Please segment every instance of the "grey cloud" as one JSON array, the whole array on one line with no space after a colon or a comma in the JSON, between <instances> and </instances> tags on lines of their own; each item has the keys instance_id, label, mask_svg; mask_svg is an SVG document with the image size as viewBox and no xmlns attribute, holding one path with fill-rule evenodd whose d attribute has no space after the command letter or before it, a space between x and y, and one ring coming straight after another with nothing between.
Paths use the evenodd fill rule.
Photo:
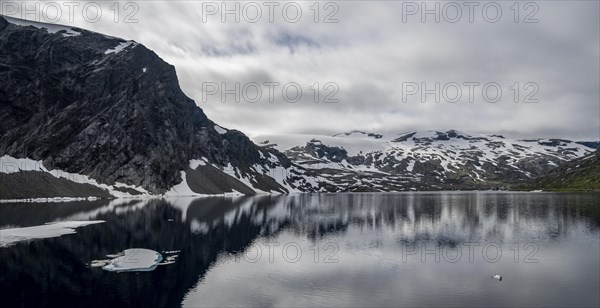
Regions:
<instances>
[{"instance_id":1,"label":"grey cloud","mask_svg":"<svg viewBox=\"0 0 600 308\"><path fill-rule=\"evenodd\" d=\"M416 129L454 128L466 131L506 134L525 137L559 137L581 139L600 139L600 3L593 1L539 1L538 24L513 23L507 3L499 2L505 10L502 21L488 24L479 18L472 24L464 20L455 24L444 23L421 23L416 17L403 24L401 16L402 2L384 2L370 3L366 1L339 2L338 24L315 23L311 14L297 23L276 22L271 23L264 19L257 23L222 23L217 20L201 23L201 2L139 2L138 24L114 23L110 18L91 24L78 18L74 25L143 43L176 67L183 90L198 103L213 120L226 127L239 129L249 134L272 133L334 133L356 129L398 132ZM497 82L503 86L503 100L493 105L479 99L472 104L462 100L457 104L439 103L401 102L402 82L426 82L430 85L437 81L443 83L455 81ZM288 104L280 98L272 104L263 100L257 103L202 102L202 81L239 83L274 81L282 83L298 82L303 88L303 100L295 104ZM530 81L539 84L538 104L514 104L508 88L515 82L524 83ZM312 102L309 87L315 83L334 82L339 85L338 104L316 104ZM306 14L310 14L310 2L299 2Z\"/></svg>"}]
</instances>

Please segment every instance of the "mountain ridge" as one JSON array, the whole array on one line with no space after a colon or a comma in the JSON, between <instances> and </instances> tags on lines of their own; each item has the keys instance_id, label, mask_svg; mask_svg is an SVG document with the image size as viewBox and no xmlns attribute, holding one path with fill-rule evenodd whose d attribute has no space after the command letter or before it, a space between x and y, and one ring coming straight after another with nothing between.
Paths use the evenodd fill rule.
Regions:
<instances>
[{"instance_id":1,"label":"mountain ridge","mask_svg":"<svg viewBox=\"0 0 600 308\"><path fill-rule=\"evenodd\" d=\"M357 131L328 135L269 135L257 136L253 138L256 143L266 148L273 148L282 152L295 163L342 185L342 190L381 191L479 189L506 189L514 184L523 183L552 170L562 163L585 155L594 150L595 142L582 142L563 139L514 139L492 134L473 134L451 129L446 131L433 130L411 131L395 134Z\"/></svg>"},{"instance_id":2,"label":"mountain ridge","mask_svg":"<svg viewBox=\"0 0 600 308\"><path fill-rule=\"evenodd\" d=\"M600 143L571 141L564 139L512 139L499 135L472 134L456 130L435 130L411 131L395 134L355 130L330 136L316 135L287 135L257 136L252 140L239 131L224 128L210 120L196 103L181 91L175 68L141 44L73 27L44 24L0 16L0 183L5 187L0 193L0 199L18 199L35 197L138 196L177 196L184 195L318 192L508 189L551 171L564 162L588 155ZM28 190L18 187L31 184Z\"/></svg>"},{"instance_id":3,"label":"mountain ridge","mask_svg":"<svg viewBox=\"0 0 600 308\"><path fill-rule=\"evenodd\" d=\"M288 192L289 188L276 181L260 181L255 179L264 177L264 172L250 168L257 164L267 169L292 167L290 161L277 151L259 148L242 133L235 130L226 130L212 122L194 102L184 94L179 86L175 68L141 44L77 28L42 24L0 17L0 94L2 98L0 118L0 155L41 161L45 168L88 176L100 182L112 185L119 183L141 187L153 194L163 194L185 179L180 171L194 172L188 168L191 160L204 158L208 162L222 167L230 164L236 168L237 177L246 176L254 186L251 190ZM219 193L236 192L230 185L220 185ZM200 184L195 192L199 194L207 192ZM215 181L215 176L206 179L208 185Z\"/></svg>"}]
</instances>

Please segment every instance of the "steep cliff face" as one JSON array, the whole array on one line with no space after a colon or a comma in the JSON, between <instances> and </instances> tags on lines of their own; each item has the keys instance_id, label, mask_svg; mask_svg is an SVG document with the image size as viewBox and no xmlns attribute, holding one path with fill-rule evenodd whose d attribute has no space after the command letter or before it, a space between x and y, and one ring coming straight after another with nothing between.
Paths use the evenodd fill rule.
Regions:
<instances>
[{"instance_id":1,"label":"steep cliff face","mask_svg":"<svg viewBox=\"0 0 600 308\"><path fill-rule=\"evenodd\" d=\"M218 166L233 166L238 174L253 178L263 173L250 167L255 166L290 168L290 161L275 150L265 150L256 146L241 132L223 129L217 126L180 89L174 67L165 62L152 51L140 44L76 28L27 22L0 16L0 155L43 161L44 167L88 176L102 183L112 184L119 182L142 187L154 194L164 193L183 180L180 172L189 168L189 160L203 158L209 163ZM286 192L282 185L274 181L264 182L260 190Z\"/></svg>"},{"instance_id":2,"label":"steep cliff face","mask_svg":"<svg viewBox=\"0 0 600 308\"><path fill-rule=\"evenodd\" d=\"M513 187L556 169L558 165L590 153L598 146L597 142L576 142L559 139L510 140L501 136L472 134L455 131L417 131L400 134L378 134L355 131L333 136L281 135L257 137L260 147L239 131L225 129L211 121L195 103L181 91L174 68L141 44L76 28L36 23L0 16L0 187L0 199L39 197L61 197L112 196L149 194L182 195L234 193L252 194L266 192L314 192L488 189Z\"/></svg>"}]
</instances>

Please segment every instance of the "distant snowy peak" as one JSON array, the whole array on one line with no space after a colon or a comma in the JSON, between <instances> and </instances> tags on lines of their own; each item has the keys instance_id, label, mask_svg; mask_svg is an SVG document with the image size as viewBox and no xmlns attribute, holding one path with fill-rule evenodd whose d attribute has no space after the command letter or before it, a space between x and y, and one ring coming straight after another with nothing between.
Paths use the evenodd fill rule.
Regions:
<instances>
[{"instance_id":1,"label":"distant snowy peak","mask_svg":"<svg viewBox=\"0 0 600 308\"><path fill-rule=\"evenodd\" d=\"M340 147L351 153L378 151L406 146L447 146L458 147L463 146L468 148L473 145L480 143L493 147L495 143L501 143L505 145L520 145L530 147L545 147L549 148L568 147L575 149L587 150L598 148L598 142L573 141L564 139L509 139L501 135L489 134L476 134L453 130L442 131L438 130L425 130L421 131L412 131L396 134L387 134L369 133L361 131L354 131L336 134L332 136L322 135L297 134L261 135L252 139L260 145L269 145L283 151L299 146L303 146L307 143L313 143L320 142L326 145Z\"/></svg>"},{"instance_id":2,"label":"distant snowy peak","mask_svg":"<svg viewBox=\"0 0 600 308\"><path fill-rule=\"evenodd\" d=\"M594 150L593 143L577 142L561 139L510 139L500 135L473 134L456 130L427 130L423 131L412 131L396 134L380 134L355 131L330 136L318 135L278 135L260 136L253 139L260 145L278 149L294 162L322 176L343 190L389 191L419 189L474 189L504 186L509 184L522 182L556 168L560 163L584 156Z\"/></svg>"},{"instance_id":3,"label":"distant snowy peak","mask_svg":"<svg viewBox=\"0 0 600 308\"><path fill-rule=\"evenodd\" d=\"M376 139L380 139L384 136L381 134L372 133L361 131L355 130L353 131L348 132L344 133L341 133L333 135L333 137L356 137L363 138L367 137Z\"/></svg>"}]
</instances>

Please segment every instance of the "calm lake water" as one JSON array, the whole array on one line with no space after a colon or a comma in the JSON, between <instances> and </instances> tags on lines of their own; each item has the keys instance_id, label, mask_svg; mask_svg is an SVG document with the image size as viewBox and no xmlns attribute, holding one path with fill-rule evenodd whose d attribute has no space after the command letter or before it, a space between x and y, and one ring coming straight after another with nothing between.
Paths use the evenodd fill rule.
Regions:
<instances>
[{"instance_id":1,"label":"calm lake water","mask_svg":"<svg viewBox=\"0 0 600 308\"><path fill-rule=\"evenodd\" d=\"M385 306L600 306L600 194L518 193L392 193L386 194L311 194L278 196L157 199L141 201L125 200L36 204L0 204L0 232L58 221L102 220L106 222L76 228L76 233L58 237L15 242L0 248L0 307L128 306L132 307L175 306L351 306L362 307ZM159 266L152 272L114 273L90 267L90 262L129 248L144 248L159 251L179 251L175 264ZM502 275L502 281L491 278L496 274Z\"/></svg>"}]
</instances>

